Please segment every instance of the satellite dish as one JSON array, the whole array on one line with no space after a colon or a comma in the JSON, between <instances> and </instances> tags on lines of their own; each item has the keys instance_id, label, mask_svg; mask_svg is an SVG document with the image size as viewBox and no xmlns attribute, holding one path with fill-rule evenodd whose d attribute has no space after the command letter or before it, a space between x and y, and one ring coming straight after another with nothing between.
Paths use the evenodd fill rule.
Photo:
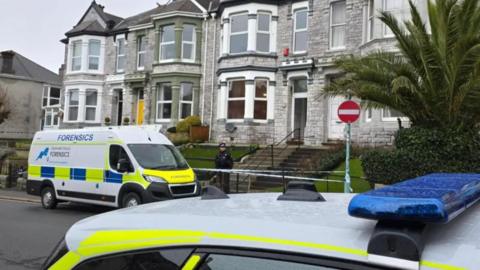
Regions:
<instances>
[{"instance_id":1,"label":"satellite dish","mask_svg":"<svg viewBox=\"0 0 480 270\"><path fill-rule=\"evenodd\" d=\"M237 127L232 123L227 123L225 126L225 130L229 132L230 133L232 133L236 131L237 129Z\"/></svg>"}]
</instances>

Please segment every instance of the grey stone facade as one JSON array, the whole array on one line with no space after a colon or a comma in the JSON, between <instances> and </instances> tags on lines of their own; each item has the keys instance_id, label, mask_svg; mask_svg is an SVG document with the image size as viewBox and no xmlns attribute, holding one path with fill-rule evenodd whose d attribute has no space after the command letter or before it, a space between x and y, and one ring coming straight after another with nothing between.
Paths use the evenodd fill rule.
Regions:
<instances>
[{"instance_id":1,"label":"grey stone facade","mask_svg":"<svg viewBox=\"0 0 480 270\"><path fill-rule=\"evenodd\" d=\"M113 124L121 124L123 118L129 118L131 123L138 124L138 115L143 113L143 124L161 124L166 128L179 122L180 90L182 83L191 83L193 87L193 114L201 117L203 123L210 126L212 142L269 144L281 141L299 125L303 133L298 139L309 145L317 145L333 140L343 139L343 126L337 123L335 110L342 97L335 99L322 97L322 89L334 78L342 74L333 65L335 58L353 54L361 55L378 50L395 50L394 40L386 35L382 23L374 18L370 29L369 2L374 4L373 10L381 10L383 0L345 0L345 24L344 47L331 49L331 5L342 1L323 1L318 0L304 1L287 0L271 1L210 1L178 0L165 6L160 6L144 13L123 19L104 13L103 8L93 3L82 20L99 20L104 28L100 36L104 37L104 68L100 74L81 73L77 74L67 73L64 80L65 90L87 81L97 85L101 94L100 114L95 123L63 123L61 127L97 125L103 125L105 117L109 117ZM393 132L399 128L396 119L385 119L383 111L373 111L370 118L366 120L366 112L352 128L352 137L355 143L365 145L380 145L391 144ZM228 47L232 15L248 12L248 30L247 51L239 54L231 54ZM233 79L245 81L244 98L244 117L240 119L228 119L228 99L230 83ZM308 10L308 29L307 50L299 54L293 52L293 45L295 11L303 8ZM270 15L270 52L258 53L255 44L258 15L266 12ZM163 26L174 25L176 42L175 57L170 61L162 62L159 57ZM190 62L182 60L182 29L185 24L195 24L196 36L195 59ZM160 86L168 82L173 90L169 119L158 119L157 95ZM254 119L256 96L255 80L267 80L267 118ZM117 38L126 37L126 67L122 72L117 72ZM142 70L137 69L137 49L139 36L146 37L145 64ZM66 66L70 65L70 41L87 33L75 31L83 24L79 23L67 36ZM294 81L298 79L307 81L307 92L298 94L293 89ZM108 16L117 24L110 30L105 20ZM143 110L139 111L139 96L143 93ZM121 96L123 100L121 113L118 100ZM419 3L421 12L425 12L424 4ZM89 33L99 29L90 29Z\"/></svg>"}]
</instances>

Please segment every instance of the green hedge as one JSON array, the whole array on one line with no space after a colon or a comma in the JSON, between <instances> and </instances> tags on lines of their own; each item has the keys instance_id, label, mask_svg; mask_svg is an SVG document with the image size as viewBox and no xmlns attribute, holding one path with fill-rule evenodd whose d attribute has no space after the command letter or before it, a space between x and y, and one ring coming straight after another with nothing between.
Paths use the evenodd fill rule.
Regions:
<instances>
[{"instance_id":1,"label":"green hedge","mask_svg":"<svg viewBox=\"0 0 480 270\"><path fill-rule=\"evenodd\" d=\"M366 176L368 180L375 183L390 184L431 173L436 172L480 172L480 137L477 131L445 130L434 129L432 130L420 128L400 129L395 136L395 149L391 150L376 150L370 151L362 155L362 163Z\"/></svg>"}]
</instances>

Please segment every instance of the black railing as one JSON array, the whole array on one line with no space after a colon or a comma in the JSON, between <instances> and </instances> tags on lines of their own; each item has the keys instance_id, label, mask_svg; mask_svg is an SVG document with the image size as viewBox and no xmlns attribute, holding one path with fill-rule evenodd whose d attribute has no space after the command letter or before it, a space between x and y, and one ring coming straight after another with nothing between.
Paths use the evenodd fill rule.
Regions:
<instances>
[{"instance_id":1,"label":"black railing","mask_svg":"<svg viewBox=\"0 0 480 270\"><path fill-rule=\"evenodd\" d=\"M270 160L271 169L275 168L275 154L280 157L288 148L288 140L294 140L300 138L302 129L298 128L299 129L295 129L284 137L283 139L278 142L272 144L263 149L264 150L257 151L256 155L260 155L265 153L265 158L259 161L257 160L252 161L244 166L244 169L251 170L258 170L261 166L265 165ZM280 148L279 152L275 153L275 149L279 150L279 146L283 144L285 143L284 147ZM242 180L244 181L251 176L245 176ZM299 143L297 145L297 150L302 145ZM266 157L269 151L269 157Z\"/></svg>"}]
</instances>

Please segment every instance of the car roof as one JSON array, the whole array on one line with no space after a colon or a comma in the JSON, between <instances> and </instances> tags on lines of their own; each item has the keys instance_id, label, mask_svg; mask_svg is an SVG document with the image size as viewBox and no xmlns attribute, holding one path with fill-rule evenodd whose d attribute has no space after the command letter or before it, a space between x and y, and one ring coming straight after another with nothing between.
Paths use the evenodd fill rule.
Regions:
<instances>
[{"instance_id":1,"label":"car roof","mask_svg":"<svg viewBox=\"0 0 480 270\"><path fill-rule=\"evenodd\" d=\"M351 217L347 214L347 206L354 195L329 193L322 194L326 202L277 201L279 193L259 193L231 195L229 199L213 200L203 200L199 197L153 203L133 208L114 211L82 220L71 227L66 236L66 241L69 249L74 250L85 244L85 240L100 232L112 232L155 231L196 232L203 237L194 245L209 246L231 246L247 248L276 250L334 257L359 261L368 262L367 249L370 237L377 221ZM440 225L433 224L427 225L425 247L422 257L422 269L443 269L428 266L437 266L442 265L462 267L472 269L480 264L480 205L476 205L451 223ZM122 241L120 238L112 241ZM182 243L178 245L190 244Z\"/></svg>"}]
</instances>

